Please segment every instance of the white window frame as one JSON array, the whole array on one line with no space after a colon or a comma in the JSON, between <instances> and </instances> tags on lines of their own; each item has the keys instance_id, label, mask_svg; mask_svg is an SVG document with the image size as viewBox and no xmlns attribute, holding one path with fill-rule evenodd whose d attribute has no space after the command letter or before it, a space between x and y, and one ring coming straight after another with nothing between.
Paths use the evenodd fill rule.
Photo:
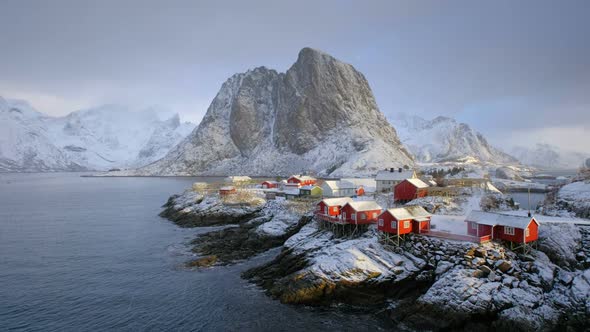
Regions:
<instances>
[{"instance_id":1,"label":"white window frame","mask_svg":"<svg viewBox=\"0 0 590 332\"><path fill-rule=\"evenodd\" d=\"M504 226L504 234L507 235L515 235L515 228L510 226Z\"/></svg>"},{"instance_id":2,"label":"white window frame","mask_svg":"<svg viewBox=\"0 0 590 332\"><path fill-rule=\"evenodd\" d=\"M379 219L378 221L378 225L382 227L384 226L384 220L383 219Z\"/></svg>"},{"instance_id":3,"label":"white window frame","mask_svg":"<svg viewBox=\"0 0 590 332\"><path fill-rule=\"evenodd\" d=\"M411 224L411 221L409 220L405 220L404 223L404 228L409 228Z\"/></svg>"},{"instance_id":4,"label":"white window frame","mask_svg":"<svg viewBox=\"0 0 590 332\"><path fill-rule=\"evenodd\" d=\"M328 210L328 206L325 206L324 212L327 216L329 214Z\"/></svg>"},{"instance_id":5,"label":"white window frame","mask_svg":"<svg viewBox=\"0 0 590 332\"><path fill-rule=\"evenodd\" d=\"M527 228L525 230L525 237L529 237L530 235L530 230L531 229Z\"/></svg>"},{"instance_id":6,"label":"white window frame","mask_svg":"<svg viewBox=\"0 0 590 332\"><path fill-rule=\"evenodd\" d=\"M397 229L397 222L398 221L394 220L392 221L391 222L391 228L393 229Z\"/></svg>"},{"instance_id":7,"label":"white window frame","mask_svg":"<svg viewBox=\"0 0 590 332\"><path fill-rule=\"evenodd\" d=\"M367 218L367 217L366 213L362 213L360 214L361 220L366 220Z\"/></svg>"},{"instance_id":8,"label":"white window frame","mask_svg":"<svg viewBox=\"0 0 590 332\"><path fill-rule=\"evenodd\" d=\"M351 220L356 220L356 215L357 214L353 213L351 215Z\"/></svg>"},{"instance_id":9,"label":"white window frame","mask_svg":"<svg viewBox=\"0 0 590 332\"><path fill-rule=\"evenodd\" d=\"M342 215L343 219L346 219L346 212L342 212Z\"/></svg>"},{"instance_id":10,"label":"white window frame","mask_svg":"<svg viewBox=\"0 0 590 332\"><path fill-rule=\"evenodd\" d=\"M378 213L377 212L373 212L373 218L377 218L378 217Z\"/></svg>"},{"instance_id":11,"label":"white window frame","mask_svg":"<svg viewBox=\"0 0 590 332\"><path fill-rule=\"evenodd\" d=\"M471 228L472 230L476 230L477 228L477 223L473 222L471 222Z\"/></svg>"}]
</instances>

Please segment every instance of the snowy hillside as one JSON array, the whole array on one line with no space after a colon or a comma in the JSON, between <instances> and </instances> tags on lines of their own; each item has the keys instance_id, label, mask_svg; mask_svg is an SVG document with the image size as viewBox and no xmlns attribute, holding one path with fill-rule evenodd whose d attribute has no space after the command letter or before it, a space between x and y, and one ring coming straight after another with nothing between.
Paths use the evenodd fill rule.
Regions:
<instances>
[{"instance_id":1,"label":"snowy hillside","mask_svg":"<svg viewBox=\"0 0 590 332\"><path fill-rule=\"evenodd\" d=\"M401 145L396 133L379 110L371 90L364 76L348 64L343 63L325 53L305 47L299 54L297 61L285 74L262 67L232 76L222 86L197 129L162 160L131 173L141 175L189 175L204 174L215 175L238 174L262 175L298 173L302 171L313 171L320 174L336 176L370 174L387 167L399 167L413 164L413 158Z\"/></svg>"},{"instance_id":2,"label":"snowy hillside","mask_svg":"<svg viewBox=\"0 0 590 332\"><path fill-rule=\"evenodd\" d=\"M64 117L50 117L36 111L24 101L0 99L0 171L34 172L56 171L105 170L113 168L136 167L148 164L160 158L192 131L194 125L187 123L181 124L177 115L162 121L155 110L147 110L135 112L120 106L109 105L91 109L74 112Z\"/></svg>"},{"instance_id":3,"label":"snowy hillside","mask_svg":"<svg viewBox=\"0 0 590 332\"><path fill-rule=\"evenodd\" d=\"M575 169L583 165L588 155L580 152L569 151L561 149L559 147L548 144L541 143L537 143L535 147L531 148L523 147L516 147L510 152L524 164L545 169Z\"/></svg>"},{"instance_id":4,"label":"snowy hillside","mask_svg":"<svg viewBox=\"0 0 590 332\"><path fill-rule=\"evenodd\" d=\"M482 134L476 131L466 124L458 122L451 118L439 116L430 121L417 116L400 114L393 117L391 121L395 127L402 142L415 156L419 162L442 162L472 159L485 163L502 164L514 164L518 163L516 159L509 155L490 145Z\"/></svg>"}]
</instances>

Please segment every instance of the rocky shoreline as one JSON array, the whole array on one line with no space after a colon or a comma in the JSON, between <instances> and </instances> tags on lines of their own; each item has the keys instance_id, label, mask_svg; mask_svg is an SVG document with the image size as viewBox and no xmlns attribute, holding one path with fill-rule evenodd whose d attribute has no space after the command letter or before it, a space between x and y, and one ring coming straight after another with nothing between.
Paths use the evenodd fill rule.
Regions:
<instances>
[{"instance_id":1,"label":"rocky shoreline","mask_svg":"<svg viewBox=\"0 0 590 332\"><path fill-rule=\"evenodd\" d=\"M184 194L171 196L163 206L164 210L159 215L168 219L181 227L202 227L226 225L229 227L202 234L190 242L192 252L199 256L185 264L190 267L203 267L229 264L246 259L281 245L311 220L311 216L297 213L289 210L288 206L275 202L268 202L255 198L247 203L228 202L216 196L205 196L188 189Z\"/></svg>"},{"instance_id":2,"label":"rocky shoreline","mask_svg":"<svg viewBox=\"0 0 590 332\"><path fill-rule=\"evenodd\" d=\"M192 241L193 250L199 257L186 265L199 267L228 264L249 258L272 248L283 246L282 251L271 261L243 272L242 277L260 286L270 296L288 304L323 306L346 304L363 311L385 312L398 327L413 330L530 330L582 330L590 325L590 231L572 224L543 224L538 249L527 255L514 252L497 243L478 244L451 241L416 235L408 237L400 247L385 245L372 225L361 237L341 239L322 227L307 212L308 206L292 206L290 201L265 201L239 206L189 191L170 198L161 214L182 227L195 227L215 225L232 225L225 228L204 234Z\"/></svg>"},{"instance_id":3,"label":"rocky shoreline","mask_svg":"<svg viewBox=\"0 0 590 332\"><path fill-rule=\"evenodd\" d=\"M481 245L463 242L454 242L412 235L401 247L391 247L374 240L370 230L364 237L349 240L334 238L329 232L308 224L302 230L303 236L295 240L299 234L288 240L283 251L271 262L244 272L243 277L261 286L271 296L289 304L324 305L343 303L355 305L390 305L388 309L391 319L401 327L422 330L471 330L475 328L486 330L555 330L565 328L580 330L590 325L590 271L583 266L566 258L554 262L541 250L545 250L553 257L561 257L561 248L546 247L529 255L517 254L496 243ZM574 225L559 225L561 231L570 232L577 241L575 248L579 253L585 252L581 242L587 243ZM336 250L353 255L357 263L351 264L342 256L336 259L341 261L338 267L327 257ZM343 246L347 241L353 244Z\"/></svg>"}]
</instances>

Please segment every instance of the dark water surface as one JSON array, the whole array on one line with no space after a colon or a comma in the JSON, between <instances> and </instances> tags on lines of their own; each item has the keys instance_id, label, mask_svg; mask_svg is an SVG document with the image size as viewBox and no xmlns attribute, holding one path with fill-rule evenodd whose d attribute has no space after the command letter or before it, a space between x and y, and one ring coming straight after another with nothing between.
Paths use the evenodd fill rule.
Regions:
<instances>
[{"instance_id":1,"label":"dark water surface","mask_svg":"<svg viewBox=\"0 0 590 332\"><path fill-rule=\"evenodd\" d=\"M0 174L0 330L46 331L149 330L223 330L237 331L252 330L275 331L298 330L377 330L388 327L385 321L372 315L350 314L341 310L288 306L269 298L258 288L239 278L242 270L273 258L271 252L241 264L198 271L185 269L180 265L189 258L186 243L204 229L182 229L157 216L161 206L171 194L181 192L197 178L86 178L71 174Z\"/></svg>"}]
</instances>

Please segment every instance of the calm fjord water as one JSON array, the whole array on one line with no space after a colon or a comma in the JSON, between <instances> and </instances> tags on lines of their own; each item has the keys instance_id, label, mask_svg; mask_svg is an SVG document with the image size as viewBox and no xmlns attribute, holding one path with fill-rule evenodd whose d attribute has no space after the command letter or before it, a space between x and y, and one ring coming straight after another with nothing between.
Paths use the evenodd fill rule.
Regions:
<instances>
[{"instance_id":1,"label":"calm fjord water","mask_svg":"<svg viewBox=\"0 0 590 332\"><path fill-rule=\"evenodd\" d=\"M272 258L272 252L240 264L198 271L185 269L180 265L189 258L186 243L204 229L182 229L157 216L168 196L188 188L195 178L83 178L78 174L0 174L0 330L45 331L148 330L231 330L270 330L275 331L298 330L380 330L386 323L370 315L349 314L339 310L288 306L269 298L258 288L239 278L241 271Z\"/></svg>"}]
</instances>

